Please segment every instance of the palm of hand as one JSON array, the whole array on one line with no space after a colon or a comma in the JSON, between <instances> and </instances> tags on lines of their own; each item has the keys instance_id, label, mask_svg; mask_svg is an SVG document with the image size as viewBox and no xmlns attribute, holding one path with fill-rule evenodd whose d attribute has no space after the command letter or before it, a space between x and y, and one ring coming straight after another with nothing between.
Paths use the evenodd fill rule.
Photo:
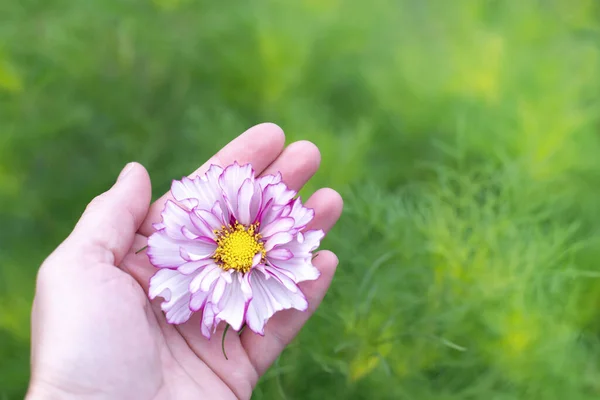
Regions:
<instances>
[{"instance_id":1,"label":"palm of hand","mask_svg":"<svg viewBox=\"0 0 600 400\"><path fill-rule=\"evenodd\" d=\"M71 236L46 260L39 273L32 320L33 333L31 398L37 393L59 393L59 397L128 399L173 398L249 398L258 379L297 332L322 299L338 262L332 252L321 252L315 265L323 272L319 281L307 282L302 289L309 300L310 308L306 313L290 310L277 313L267 326L264 338L246 330L240 335L233 331L227 334L225 343L228 359L223 355L220 340L224 327L220 325L212 339L207 341L201 334L199 316L195 315L187 323L176 326L167 324L160 308L160 299L151 303L146 296L148 281L155 271L144 253L136 254L136 250L144 247L166 199L162 198L149 208L150 186L145 170L139 165L109 191L92 202ZM283 144L281 131L272 125L260 125L251 129L230 144L195 173L200 173L212 163L227 164L245 157L260 171L280 170L289 186L300 188L318 166L318 153L313 145L303 142L291 145L280 155ZM307 203L317 212L312 226L327 230L335 223L341 211L341 200L335 192L325 189L315 193Z\"/></svg>"}]
</instances>

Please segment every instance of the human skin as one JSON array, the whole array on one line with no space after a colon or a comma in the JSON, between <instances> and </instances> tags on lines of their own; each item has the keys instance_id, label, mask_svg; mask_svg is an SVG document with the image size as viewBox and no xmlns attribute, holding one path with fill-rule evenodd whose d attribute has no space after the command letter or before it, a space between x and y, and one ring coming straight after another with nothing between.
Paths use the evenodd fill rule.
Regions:
<instances>
[{"instance_id":1,"label":"human skin","mask_svg":"<svg viewBox=\"0 0 600 400\"><path fill-rule=\"evenodd\" d=\"M144 252L137 253L146 243L170 193L151 203L151 183L147 172L141 164L131 163L124 168L114 186L91 202L70 235L44 262L39 270L32 314L32 373L27 399L249 399L258 380L298 332L320 303L328 289L338 263L337 257L331 251L321 250L313 263L321 272L320 279L299 284L309 302L308 311L286 310L275 314L266 325L264 337L245 329L240 335L230 330L224 338L228 359L223 356L220 340L225 324L221 324L210 341L201 336L198 314L182 325L168 325L160 308L160 299L149 301L147 295L149 278L156 272ZM316 145L305 141L292 143L284 149L285 138L281 129L274 124L260 124L248 130L223 148L190 176L202 175L212 164L226 166L236 161L241 164L252 163L257 175L281 172L285 183L294 190L299 190L319 168L320 155ZM306 229L331 229L341 214L343 204L340 196L333 189L320 189L309 198L305 206L315 209L315 218Z\"/></svg>"}]
</instances>

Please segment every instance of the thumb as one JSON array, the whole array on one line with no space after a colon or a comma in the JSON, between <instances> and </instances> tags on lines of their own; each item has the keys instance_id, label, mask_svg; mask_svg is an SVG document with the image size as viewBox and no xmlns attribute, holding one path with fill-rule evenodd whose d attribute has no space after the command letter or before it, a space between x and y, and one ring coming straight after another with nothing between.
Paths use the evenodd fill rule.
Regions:
<instances>
[{"instance_id":1,"label":"thumb","mask_svg":"<svg viewBox=\"0 0 600 400\"><path fill-rule=\"evenodd\" d=\"M95 260L115 265L120 263L131 247L136 233L147 214L151 198L151 183L146 169L138 163L128 163L121 172L116 182L111 189L93 199L86 209L73 231L63 245L71 251L78 253L84 252L87 257L92 256Z\"/></svg>"}]
</instances>

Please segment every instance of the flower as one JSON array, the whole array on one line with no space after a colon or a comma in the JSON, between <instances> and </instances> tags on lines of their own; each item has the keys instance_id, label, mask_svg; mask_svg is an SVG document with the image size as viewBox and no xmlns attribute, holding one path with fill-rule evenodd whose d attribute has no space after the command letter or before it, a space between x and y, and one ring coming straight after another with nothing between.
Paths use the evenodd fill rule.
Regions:
<instances>
[{"instance_id":1,"label":"flower","mask_svg":"<svg viewBox=\"0 0 600 400\"><path fill-rule=\"evenodd\" d=\"M251 166L234 163L224 169L213 164L204 176L192 179L186 178L172 183L171 192L176 202L168 200L162 215L162 222L154 225L156 232L149 237L147 253L151 263L159 269L150 281L149 298L164 297L161 307L169 323L178 324L186 322L194 312L202 312L201 330L208 339L221 321L226 321L234 330L240 330L244 323L256 333L263 335L266 322L277 311L293 308L304 312L308 306L307 300L298 286L300 282L317 279L320 273L312 264L312 252L317 249L325 233L321 230L303 231L314 216L314 211L303 206L295 191L289 189L282 181L281 174L256 177Z\"/></svg>"}]
</instances>

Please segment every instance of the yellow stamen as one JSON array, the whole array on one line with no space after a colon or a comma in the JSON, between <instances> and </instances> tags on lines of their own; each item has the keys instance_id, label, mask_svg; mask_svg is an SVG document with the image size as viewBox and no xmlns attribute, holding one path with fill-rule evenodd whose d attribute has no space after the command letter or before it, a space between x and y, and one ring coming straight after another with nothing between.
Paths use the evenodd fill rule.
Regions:
<instances>
[{"instance_id":1,"label":"yellow stamen","mask_svg":"<svg viewBox=\"0 0 600 400\"><path fill-rule=\"evenodd\" d=\"M223 227L221 230L215 231L218 247L213 257L223 270L228 270L233 269L239 272L246 273L251 269L255 255L260 253L263 260L266 256L266 252L262 243L260 234L256 233L259 223L251 225L247 228L243 225L237 223L233 226Z\"/></svg>"}]
</instances>

